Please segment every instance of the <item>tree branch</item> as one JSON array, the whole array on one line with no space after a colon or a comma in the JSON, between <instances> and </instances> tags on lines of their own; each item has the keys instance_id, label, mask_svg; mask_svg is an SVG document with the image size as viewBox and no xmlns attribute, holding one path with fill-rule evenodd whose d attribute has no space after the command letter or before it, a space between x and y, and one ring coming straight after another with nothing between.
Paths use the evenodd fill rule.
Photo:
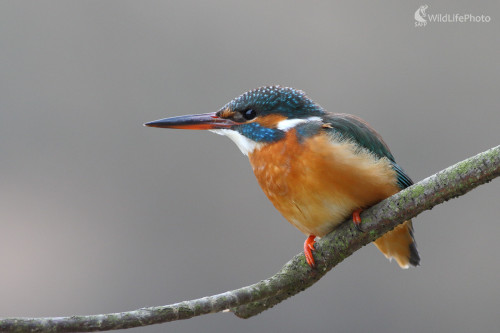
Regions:
<instances>
[{"instance_id":1,"label":"tree branch","mask_svg":"<svg viewBox=\"0 0 500 333\"><path fill-rule=\"evenodd\" d=\"M282 269L272 277L249 286L216 295L169 305L144 308L126 312L85 316L41 318L12 318L0 319L0 332L84 332L123 329L149 325L190 318L205 314L218 312L229 309L241 318L249 318L308 288L339 263L361 247L370 243L399 224L445 201L462 195L476 187L492 180L500 175L500 145L489 150L458 163L423 180L368 209L361 214L363 232L358 232L352 223L344 223L331 233L316 243L315 260L318 268L312 270L307 266L303 254L297 255L284 265Z\"/></svg>"}]
</instances>

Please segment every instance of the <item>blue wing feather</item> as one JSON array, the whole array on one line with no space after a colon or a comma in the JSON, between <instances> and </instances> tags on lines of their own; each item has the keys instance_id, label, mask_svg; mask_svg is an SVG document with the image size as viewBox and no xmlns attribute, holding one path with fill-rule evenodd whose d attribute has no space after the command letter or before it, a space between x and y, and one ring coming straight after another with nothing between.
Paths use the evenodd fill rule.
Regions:
<instances>
[{"instance_id":1,"label":"blue wing feather","mask_svg":"<svg viewBox=\"0 0 500 333\"><path fill-rule=\"evenodd\" d=\"M414 183L411 179L398 164L392 161L391 160L392 168L396 171L397 177L397 182L398 186L402 189L406 188L412 185Z\"/></svg>"}]
</instances>

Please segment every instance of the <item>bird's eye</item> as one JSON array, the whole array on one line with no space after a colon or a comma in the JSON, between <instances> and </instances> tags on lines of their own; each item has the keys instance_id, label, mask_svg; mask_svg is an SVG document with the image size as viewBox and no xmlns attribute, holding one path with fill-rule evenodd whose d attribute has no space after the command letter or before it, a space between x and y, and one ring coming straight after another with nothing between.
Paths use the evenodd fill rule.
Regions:
<instances>
[{"instance_id":1,"label":"bird's eye","mask_svg":"<svg viewBox=\"0 0 500 333\"><path fill-rule=\"evenodd\" d=\"M255 110L251 109L248 109L243 112L243 116L246 120L250 120L255 118L257 114Z\"/></svg>"}]
</instances>

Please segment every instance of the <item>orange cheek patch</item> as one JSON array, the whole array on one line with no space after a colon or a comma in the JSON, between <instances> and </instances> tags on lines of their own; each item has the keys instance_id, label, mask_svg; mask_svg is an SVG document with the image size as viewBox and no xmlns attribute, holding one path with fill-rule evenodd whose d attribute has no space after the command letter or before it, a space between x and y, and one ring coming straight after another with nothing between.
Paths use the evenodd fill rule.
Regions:
<instances>
[{"instance_id":1,"label":"orange cheek patch","mask_svg":"<svg viewBox=\"0 0 500 333\"><path fill-rule=\"evenodd\" d=\"M256 120L257 123L264 127L271 128L276 128L279 122L287 119L285 116L274 114L270 115L269 115L262 117L258 117Z\"/></svg>"},{"instance_id":2,"label":"orange cheek patch","mask_svg":"<svg viewBox=\"0 0 500 333\"><path fill-rule=\"evenodd\" d=\"M226 108L227 109L225 109L221 111L217 114L220 118L229 119L233 116L234 116L235 112L231 110Z\"/></svg>"}]
</instances>

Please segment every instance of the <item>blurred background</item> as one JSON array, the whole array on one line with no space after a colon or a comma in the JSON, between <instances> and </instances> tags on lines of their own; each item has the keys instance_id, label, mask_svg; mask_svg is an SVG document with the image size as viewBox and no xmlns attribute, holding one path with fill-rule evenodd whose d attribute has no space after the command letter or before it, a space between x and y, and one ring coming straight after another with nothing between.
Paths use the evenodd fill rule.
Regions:
<instances>
[{"instance_id":1,"label":"blurred background","mask_svg":"<svg viewBox=\"0 0 500 333\"><path fill-rule=\"evenodd\" d=\"M275 83L301 89L327 110L355 114L367 120L385 139L399 162L416 182L461 160L499 144L500 106L500 3L493 1L444 1L429 4L428 13L466 13L490 15L491 23L432 23L416 29L413 15L422 2L324 1L254 1L242 3L231 1L0 1L0 263L0 316L56 316L117 312L197 298L244 286L270 276L302 248L305 236L286 222L261 192L247 160L230 140L207 132L164 130L142 127L144 122L175 115L216 111L229 100L250 89ZM253 319L241 320L226 312L129 331L134 332L302 332L327 330L341 332L498 332L500 299L499 236L498 210L500 184L497 180L421 215L413 221L422 265L405 271L384 258L372 244L360 250L311 288Z\"/></svg>"}]
</instances>

